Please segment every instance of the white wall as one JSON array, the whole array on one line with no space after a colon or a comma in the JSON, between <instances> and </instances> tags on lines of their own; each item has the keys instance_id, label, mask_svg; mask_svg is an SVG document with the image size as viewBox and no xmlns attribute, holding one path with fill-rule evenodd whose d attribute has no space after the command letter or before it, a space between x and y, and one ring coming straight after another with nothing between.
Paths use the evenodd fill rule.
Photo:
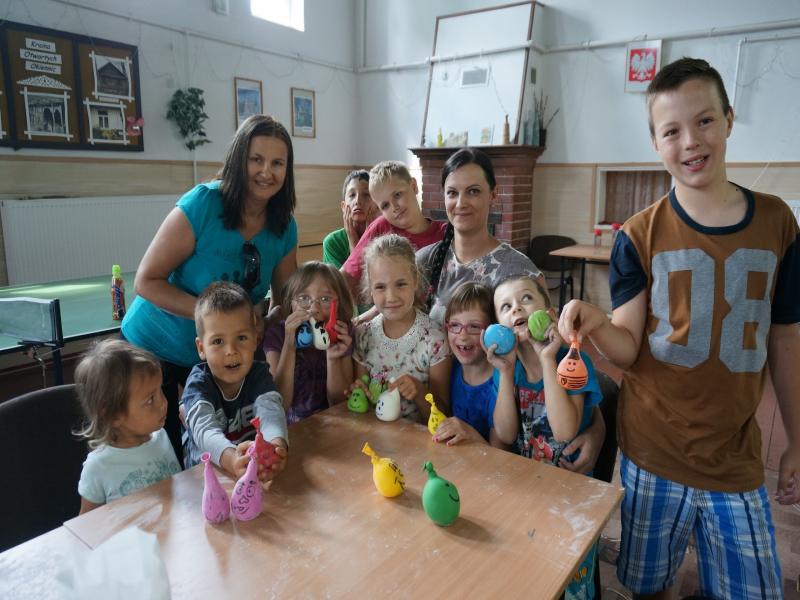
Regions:
<instances>
[{"instance_id":1,"label":"white wall","mask_svg":"<svg viewBox=\"0 0 800 600\"><path fill-rule=\"evenodd\" d=\"M145 152L139 153L39 150L23 149L18 154L84 156L166 160L191 160L191 152L185 148L174 125L165 119L167 103L176 89L190 85L205 90L208 138L213 142L198 148L197 160L220 161L235 130L233 79L235 75L262 81L264 109L290 128L290 87L298 87L315 90L317 126L316 139L298 138L293 139L296 163L305 164L353 164L355 151L354 119L358 108L355 74L351 71L355 54L354 0L305 0L305 31L301 32L252 17L249 10L249 0L230 0L230 16L213 13L210 0L78 0L67 4L54 0L0 0L0 18L135 45L140 51L139 71L144 121ZM158 25L199 32L237 44L293 54L343 66L344 70L314 64L168 30ZM0 154L14 153L10 148L0 148Z\"/></svg>"},{"instance_id":2,"label":"white wall","mask_svg":"<svg viewBox=\"0 0 800 600\"><path fill-rule=\"evenodd\" d=\"M265 110L289 125L290 114L289 87L313 88L317 95L317 139L294 139L298 164L370 164L389 157L414 162L407 148L420 144L427 89L428 67L357 75L347 69L364 64L371 66L420 61L432 54L435 16L501 4L502 0L305 0L306 32L299 32L250 17L248 0L230 0L231 14L223 17L211 11L211 0L70 0L70 5L56 0L0 0L0 18L133 44L139 47L146 152L136 153L61 151L70 155L190 160L192 154L184 148L173 125L165 120L166 104L176 88L191 85L205 89L210 143L197 150L197 160L219 161L234 130L233 75L263 80ZM542 162L648 162L658 160L649 143L642 95L623 93L625 46L530 56L538 72L538 83L550 97L550 106L562 108L548 130L548 147ZM548 0L546 7L538 6L534 24L535 40L544 47L727 27L800 17L798 0L774 0L762 3L745 0L714 0L699 4L685 0L617 0L611 4L587 0ZM800 39L744 46L736 108L738 116L727 154L731 161L800 161ZM707 57L721 71L731 97L738 41L745 35L664 42L664 61L687 55ZM136 20L202 32L234 42L306 56L345 67L337 69L181 34ZM20 150L19 154L48 155L60 153L52 150ZM96 8L123 16L113 16L75 5ZM9 148L0 148L0 154L14 153ZM361 20L367 23L362 41ZM746 37L769 37L769 32Z\"/></svg>"},{"instance_id":3,"label":"white wall","mask_svg":"<svg viewBox=\"0 0 800 600\"><path fill-rule=\"evenodd\" d=\"M541 162L651 162L659 159L650 146L643 96L622 91L626 49L623 45L610 48L531 55L532 65L538 68L537 90L541 86L550 97L550 106L562 109L548 130L548 147ZM545 7L538 6L534 22L534 41L546 47L601 41L670 34L800 18L800 4L795 0L777 0L758 4L749 0L714 0L700 4L683 0L620 0L602 3L591 0L548 0ZM728 148L729 161L800 161L800 38L744 46L736 105L738 116ZM427 69L360 74L358 85L363 96L362 127L370 133L357 145L357 161L367 163L387 157L414 161L405 148L419 145L425 104ZM436 0L415 2L411 11L406 2L366 1L366 62L368 66L424 60L432 51L436 15L501 4L500 0L477 1ZM768 37L774 33L763 33L663 42L663 64L686 55L706 58L720 71L732 98L738 40ZM475 40L475 50L480 49L480 39ZM797 29L780 33L799 33Z\"/></svg>"}]
</instances>

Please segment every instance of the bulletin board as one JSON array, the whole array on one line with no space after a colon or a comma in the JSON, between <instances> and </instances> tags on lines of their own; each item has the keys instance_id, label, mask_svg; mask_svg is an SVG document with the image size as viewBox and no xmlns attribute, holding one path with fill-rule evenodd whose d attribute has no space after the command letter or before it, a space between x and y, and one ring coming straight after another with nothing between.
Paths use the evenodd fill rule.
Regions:
<instances>
[{"instance_id":1,"label":"bulletin board","mask_svg":"<svg viewBox=\"0 0 800 600\"><path fill-rule=\"evenodd\" d=\"M0 43L3 47L0 83L0 144L18 149L25 147L62 149L144 151L143 131L134 124L141 116L141 105L138 68L138 52L135 46L12 22L0 22Z\"/></svg>"}]
</instances>

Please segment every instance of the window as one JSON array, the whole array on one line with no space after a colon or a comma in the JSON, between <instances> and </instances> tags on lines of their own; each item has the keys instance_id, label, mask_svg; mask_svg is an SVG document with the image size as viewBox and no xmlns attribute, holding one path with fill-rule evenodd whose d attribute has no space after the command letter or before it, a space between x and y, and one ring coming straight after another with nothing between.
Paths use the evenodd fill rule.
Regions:
<instances>
[{"instance_id":1,"label":"window","mask_svg":"<svg viewBox=\"0 0 800 600\"><path fill-rule=\"evenodd\" d=\"M304 31L304 0L250 0L251 14L259 18L300 31Z\"/></svg>"},{"instance_id":2,"label":"window","mask_svg":"<svg viewBox=\"0 0 800 600\"><path fill-rule=\"evenodd\" d=\"M98 115L98 124L101 129L109 129L109 111L101 109L97 111Z\"/></svg>"},{"instance_id":3,"label":"window","mask_svg":"<svg viewBox=\"0 0 800 600\"><path fill-rule=\"evenodd\" d=\"M666 170L649 167L598 167L595 207L595 218L598 228L610 227L612 223L623 223L626 219L655 202L667 193L671 187L671 176Z\"/></svg>"}]
</instances>

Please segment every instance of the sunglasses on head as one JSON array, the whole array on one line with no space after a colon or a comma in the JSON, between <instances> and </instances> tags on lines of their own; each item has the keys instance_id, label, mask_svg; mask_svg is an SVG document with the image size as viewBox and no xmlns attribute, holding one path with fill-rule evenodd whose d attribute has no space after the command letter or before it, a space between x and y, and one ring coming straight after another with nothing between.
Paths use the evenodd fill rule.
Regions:
<instances>
[{"instance_id":1,"label":"sunglasses on head","mask_svg":"<svg viewBox=\"0 0 800 600\"><path fill-rule=\"evenodd\" d=\"M242 250L244 258L244 267L242 281L242 286L248 291L252 290L260 281L260 267L261 257L259 252L255 245L250 242L245 242Z\"/></svg>"}]
</instances>

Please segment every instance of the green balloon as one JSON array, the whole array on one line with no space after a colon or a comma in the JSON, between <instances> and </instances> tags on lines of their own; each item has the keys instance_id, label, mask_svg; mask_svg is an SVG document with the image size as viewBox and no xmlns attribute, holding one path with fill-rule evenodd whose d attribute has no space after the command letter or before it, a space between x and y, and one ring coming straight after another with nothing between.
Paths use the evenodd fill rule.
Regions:
<instances>
[{"instance_id":1,"label":"green balloon","mask_svg":"<svg viewBox=\"0 0 800 600\"><path fill-rule=\"evenodd\" d=\"M534 339L540 342L544 342L546 338L546 332L552 321L549 314L544 310L537 310L528 317L528 327L533 338Z\"/></svg>"},{"instance_id":2,"label":"green balloon","mask_svg":"<svg viewBox=\"0 0 800 600\"><path fill-rule=\"evenodd\" d=\"M371 401L373 405L377 404L378 398L384 390L384 386L383 386L381 381L377 379L373 379L368 382L368 387L371 397Z\"/></svg>"},{"instance_id":3,"label":"green balloon","mask_svg":"<svg viewBox=\"0 0 800 600\"><path fill-rule=\"evenodd\" d=\"M360 387L353 390L347 402L347 406L350 411L357 413L366 413L369 407L369 403L366 395Z\"/></svg>"},{"instance_id":4,"label":"green balloon","mask_svg":"<svg viewBox=\"0 0 800 600\"><path fill-rule=\"evenodd\" d=\"M422 469L428 472L428 479L423 490L422 500L424 509L428 517L438 525L443 526L448 526L456 520L460 511L460 497L456 486L451 482L438 476L431 462L426 460Z\"/></svg>"}]
</instances>

